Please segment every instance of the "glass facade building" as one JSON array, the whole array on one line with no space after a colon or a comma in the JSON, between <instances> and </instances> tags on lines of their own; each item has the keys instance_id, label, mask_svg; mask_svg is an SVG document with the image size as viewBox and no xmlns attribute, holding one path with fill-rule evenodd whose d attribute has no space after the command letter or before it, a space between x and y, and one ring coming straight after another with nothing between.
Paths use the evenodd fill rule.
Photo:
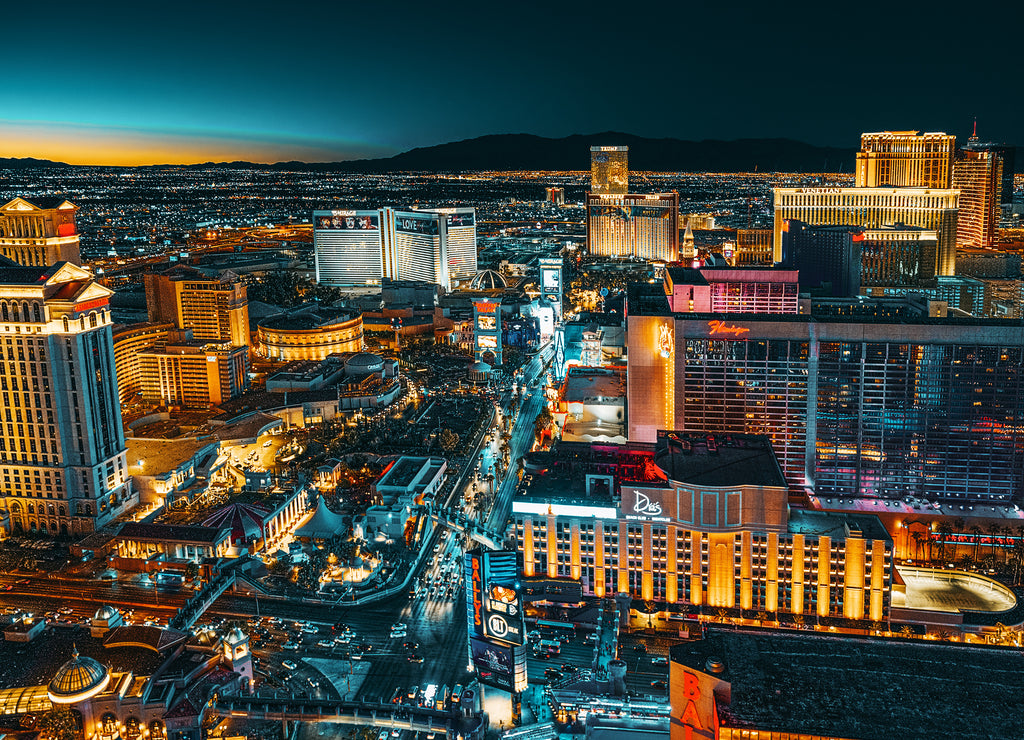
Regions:
<instances>
[{"instance_id":1,"label":"glass facade building","mask_svg":"<svg viewBox=\"0 0 1024 740\"><path fill-rule=\"evenodd\" d=\"M890 323L858 317L766 316L644 316L631 309L627 318L630 367L627 392L630 441L653 441L657 424L664 428L764 434L770 438L790 486L811 488L820 496L859 496L901 498L909 495L964 501L1008 501L1024 492L1024 328L1018 322L918 317Z\"/></svg>"},{"instance_id":2,"label":"glass facade building","mask_svg":"<svg viewBox=\"0 0 1024 740\"><path fill-rule=\"evenodd\" d=\"M623 195L627 193L629 188L628 147L624 146L593 146L591 150L591 193L597 195Z\"/></svg>"}]
</instances>

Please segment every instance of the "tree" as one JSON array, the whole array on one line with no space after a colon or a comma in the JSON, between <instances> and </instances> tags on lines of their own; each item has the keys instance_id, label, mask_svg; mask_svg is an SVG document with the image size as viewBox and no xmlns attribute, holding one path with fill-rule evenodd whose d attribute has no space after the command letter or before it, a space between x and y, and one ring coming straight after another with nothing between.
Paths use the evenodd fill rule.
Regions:
<instances>
[{"instance_id":1,"label":"tree","mask_svg":"<svg viewBox=\"0 0 1024 740\"><path fill-rule=\"evenodd\" d=\"M979 550L981 542L982 529L977 525L971 525L970 530L974 538L974 547L973 560L977 563L979 560Z\"/></svg>"},{"instance_id":2,"label":"tree","mask_svg":"<svg viewBox=\"0 0 1024 740\"><path fill-rule=\"evenodd\" d=\"M80 735L79 723L74 713L65 705L57 705L41 717L39 727L44 737L48 740L76 740Z\"/></svg>"},{"instance_id":3,"label":"tree","mask_svg":"<svg viewBox=\"0 0 1024 740\"><path fill-rule=\"evenodd\" d=\"M439 444L442 450L449 454L453 453L458 446L460 441L459 435L448 428L445 428L441 430L438 438Z\"/></svg>"},{"instance_id":4,"label":"tree","mask_svg":"<svg viewBox=\"0 0 1024 740\"><path fill-rule=\"evenodd\" d=\"M947 541L948 537L953 534L953 528L950 522L943 520L938 523L937 530L939 537L938 543L939 557L940 560L944 560L945 556Z\"/></svg>"}]
</instances>

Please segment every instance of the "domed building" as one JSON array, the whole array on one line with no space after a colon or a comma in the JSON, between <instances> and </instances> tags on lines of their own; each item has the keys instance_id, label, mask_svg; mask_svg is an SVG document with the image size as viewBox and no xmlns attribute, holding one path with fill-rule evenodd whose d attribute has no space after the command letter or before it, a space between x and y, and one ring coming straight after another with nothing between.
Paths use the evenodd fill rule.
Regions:
<instances>
[{"instance_id":1,"label":"domed building","mask_svg":"<svg viewBox=\"0 0 1024 740\"><path fill-rule=\"evenodd\" d=\"M487 269L479 272L469 281L469 289L480 291L504 291L508 286L507 280L499 273L493 270Z\"/></svg>"},{"instance_id":2,"label":"domed building","mask_svg":"<svg viewBox=\"0 0 1024 740\"><path fill-rule=\"evenodd\" d=\"M102 605L96 612L90 622L90 634L94 637L103 637L110 631L125 624L119 609L109 605Z\"/></svg>"},{"instance_id":3,"label":"domed building","mask_svg":"<svg viewBox=\"0 0 1024 740\"><path fill-rule=\"evenodd\" d=\"M47 686L47 695L53 704L77 704L87 700L98 694L106 688L110 681L110 675L108 669L94 659L80 655L76 648L70 660L63 665Z\"/></svg>"},{"instance_id":4,"label":"domed building","mask_svg":"<svg viewBox=\"0 0 1024 740\"><path fill-rule=\"evenodd\" d=\"M384 358L379 355L365 352L361 352L353 355L345 360L344 365L344 371L346 376L351 377L363 377L377 373L382 373L384 369Z\"/></svg>"},{"instance_id":5,"label":"domed building","mask_svg":"<svg viewBox=\"0 0 1024 740\"><path fill-rule=\"evenodd\" d=\"M358 352L363 348L363 320L360 311L336 310L319 310L300 313L286 314L268 319L258 325L257 342L260 353L271 359L288 361L295 360L322 360L333 353Z\"/></svg>"}]
</instances>

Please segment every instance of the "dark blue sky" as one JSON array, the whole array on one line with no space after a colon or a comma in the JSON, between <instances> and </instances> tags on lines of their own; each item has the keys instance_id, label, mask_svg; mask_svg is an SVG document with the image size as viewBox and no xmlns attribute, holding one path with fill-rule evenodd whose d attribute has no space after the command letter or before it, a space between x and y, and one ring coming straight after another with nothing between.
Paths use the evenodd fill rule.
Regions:
<instances>
[{"instance_id":1,"label":"dark blue sky","mask_svg":"<svg viewBox=\"0 0 1024 740\"><path fill-rule=\"evenodd\" d=\"M0 88L0 156L36 156L80 162L329 159L386 155L410 148L492 133L525 132L554 136L610 130L687 139L783 136L821 144L855 146L860 131L910 128L948 131L965 137L976 114L983 136L1022 143L1022 97L1016 88L1018 42L1011 35L1023 15L1015 5L998 16L962 18L968 7L939 3L863 3L836 7L824 3L494 2L251 2L246 4L101 2L97 4L56 0L45 4L13 3L5 10L0 54L5 78Z\"/></svg>"}]
</instances>

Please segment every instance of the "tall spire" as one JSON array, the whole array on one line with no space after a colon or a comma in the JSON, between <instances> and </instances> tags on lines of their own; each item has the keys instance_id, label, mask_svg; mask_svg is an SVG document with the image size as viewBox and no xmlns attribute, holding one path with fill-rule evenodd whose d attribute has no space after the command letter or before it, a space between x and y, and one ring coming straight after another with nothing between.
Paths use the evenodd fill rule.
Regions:
<instances>
[{"instance_id":1,"label":"tall spire","mask_svg":"<svg viewBox=\"0 0 1024 740\"><path fill-rule=\"evenodd\" d=\"M972 136L969 138L969 142L978 142L977 129L977 118L975 115L973 126Z\"/></svg>"}]
</instances>

